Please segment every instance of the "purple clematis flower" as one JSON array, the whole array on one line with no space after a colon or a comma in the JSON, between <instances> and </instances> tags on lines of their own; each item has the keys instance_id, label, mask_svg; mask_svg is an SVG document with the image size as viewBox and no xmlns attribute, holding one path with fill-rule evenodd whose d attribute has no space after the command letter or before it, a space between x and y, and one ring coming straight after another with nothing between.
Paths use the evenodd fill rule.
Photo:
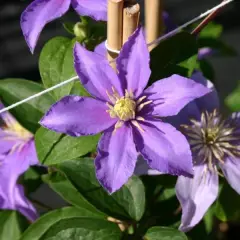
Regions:
<instances>
[{"instance_id":1,"label":"purple clematis flower","mask_svg":"<svg viewBox=\"0 0 240 240\"><path fill-rule=\"evenodd\" d=\"M32 53L33 53L38 40L40 34L45 25L50 22L64 15L68 10L71 3L77 14L89 16L97 20L102 20L107 21L107 0L35 0L28 6L21 16L21 27L26 41Z\"/></svg>"},{"instance_id":2,"label":"purple clematis flower","mask_svg":"<svg viewBox=\"0 0 240 240\"><path fill-rule=\"evenodd\" d=\"M183 107L191 101L208 93L209 89L189 79L176 75L156 82L145 90L151 73L149 66L149 54L142 29L138 28L124 45L117 60L117 74L110 66L107 60L98 54L89 51L77 43L74 49L75 67L82 84L94 98L75 96L66 96L52 106L41 121L41 125L51 130L73 136L91 135L104 132L98 145L98 154L95 160L96 172L97 177L102 186L106 188L109 193L113 193L126 183L133 174L139 152L146 160L150 167L159 171L176 175L192 176L192 159L189 146L185 137L171 125L162 121L161 117L176 115Z\"/></svg>"},{"instance_id":3,"label":"purple clematis flower","mask_svg":"<svg viewBox=\"0 0 240 240\"><path fill-rule=\"evenodd\" d=\"M0 115L0 209L17 210L27 217L30 221L34 221L38 216L37 212L29 200L25 196L23 187L17 183L19 176L25 172L29 167L29 166L38 164L33 135L25 129L8 113L4 113ZM0 102L0 109L4 107L2 105Z\"/></svg>"},{"instance_id":4,"label":"purple clematis flower","mask_svg":"<svg viewBox=\"0 0 240 240\"><path fill-rule=\"evenodd\" d=\"M240 149L239 145L240 141L240 113L235 113L227 119L224 119L219 112L219 102L215 89L212 93L194 102L194 107L191 103L183 110L181 114L191 118L182 126L183 132L188 139L192 150L194 165L194 178L191 179L180 176L178 179L176 186L176 193L182 207L182 217L180 230L184 231L188 231L198 223L199 223L208 209L216 199L218 194L218 175L224 175L231 186L240 195ZM202 81L207 82L203 78ZM199 75L199 77L204 77Z\"/></svg>"}]
</instances>

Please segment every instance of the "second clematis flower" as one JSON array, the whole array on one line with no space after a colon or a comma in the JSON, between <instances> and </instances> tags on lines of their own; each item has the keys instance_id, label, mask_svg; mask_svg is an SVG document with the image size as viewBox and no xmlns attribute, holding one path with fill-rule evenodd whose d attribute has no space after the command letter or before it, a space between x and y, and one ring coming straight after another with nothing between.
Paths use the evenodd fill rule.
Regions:
<instances>
[{"instance_id":1,"label":"second clematis flower","mask_svg":"<svg viewBox=\"0 0 240 240\"><path fill-rule=\"evenodd\" d=\"M88 16L92 17L96 20L102 20L107 21L107 0L35 0L28 6L21 16L21 27L26 41L32 53L33 53L38 40L40 34L45 25L50 22L64 15L68 10L71 4L75 10L79 15Z\"/></svg>"},{"instance_id":2,"label":"second clematis flower","mask_svg":"<svg viewBox=\"0 0 240 240\"><path fill-rule=\"evenodd\" d=\"M76 137L104 132L98 145L98 152L95 162L97 179L109 193L113 193L124 185L133 174L139 152L144 157L151 168L166 173L191 177L193 173L192 159L189 145L184 135L169 124L164 122L161 117L176 115L183 107L191 101L208 93L209 89L189 79L176 75L156 82L145 90L151 73L149 66L149 53L142 29L138 28L124 45L117 59L117 73L111 68L107 60L98 54L87 50L77 43L74 49L75 68L83 85L93 97L67 96L52 106L40 122L42 126L54 131L67 134Z\"/></svg>"},{"instance_id":3,"label":"second clematis flower","mask_svg":"<svg viewBox=\"0 0 240 240\"><path fill-rule=\"evenodd\" d=\"M36 152L35 148L34 139L33 135L24 128L17 122L15 118L8 113L2 113L0 116L0 209L17 210L27 217L31 221L35 221L38 215L34 207L29 200L25 197L24 192L23 186L17 183L19 176L25 172L32 165L37 165L38 161ZM4 107L0 102L0 109Z\"/></svg>"},{"instance_id":4,"label":"second clematis flower","mask_svg":"<svg viewBox=\"0 0 240 240\"><path fill-rule=\"evenodd\" d=\"M233 189L240 194L240 134L240 113L234 113L228 118L224 119L219 112L219 100L216 91L210 83L205 80L201 73L197 73L196 78L213 89L211 93L189 104L180 114L175 120L182 127L182 131L189 141L193 155L194 169L194 178L191 179L179 176L176 186L176 193L182 207L182 216L180 230L184 231L188 231L201 221L208 209L216 199L218 194L219 179L217 175L224 176Z\"/></svg>"}]
</instances>

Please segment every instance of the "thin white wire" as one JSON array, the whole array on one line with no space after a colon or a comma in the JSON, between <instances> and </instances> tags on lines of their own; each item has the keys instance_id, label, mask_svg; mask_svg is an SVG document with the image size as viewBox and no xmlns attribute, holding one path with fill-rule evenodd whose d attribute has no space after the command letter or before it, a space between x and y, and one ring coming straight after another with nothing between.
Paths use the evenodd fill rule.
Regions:
<instances>
[{"instance_id":1,"label":"thin white wire","mask_svg":"<svg viewBox=\"0 0 240 240\"><path fill-rule=\"evenodd\" d=\"M75 76L65 81L51 87L42 91L27 98L13 104L7 107L2 109L1 111L0 109L0 114L5 112L16 107L33 99L43 95L46 93L47 93L59 87L69 83L79 78L77 77L79 76Z\"/></svg>"},{"instance_id":2,"label":"thin white wire","mask_svg":"<svg viewBox=\"0 0 240 240\"><path fill-rule=\"evenodd\" d=\"M153 44L158 44L159 42L168 38L176 34L183 29L194 23L199 20L203 18L220 8L221 8L226 5L234 1L235 0L228 0L223 2L209 10L203 13L196 17L184 24L179 27L168 33L148 44L148 46L155 45Z\"/></svg>"},{"instance_id":3,"label":"thin white wire","mask_svg":"<svg viewBox=\"0 0 240 240\"><path fill-rule=\"evenodd\" d=\"M184 24L170 32L152 42L147 45L150 46L156 44L165 39L172 36L180 31L184 28L201 19L208 15L214 11L234 1L235 0L227 0L212 8L213 9L208 10L204 13L203 13ZM69 83L78 79L78 76L75 76L56 85L38 93L31 96L27 98L13 104L7 107L0 110L0 114L5 112L16 107L33 99L41 96L45 94ZM107 44L105 44L106 46L107 48Z\"/></svg>"}]
</instances>

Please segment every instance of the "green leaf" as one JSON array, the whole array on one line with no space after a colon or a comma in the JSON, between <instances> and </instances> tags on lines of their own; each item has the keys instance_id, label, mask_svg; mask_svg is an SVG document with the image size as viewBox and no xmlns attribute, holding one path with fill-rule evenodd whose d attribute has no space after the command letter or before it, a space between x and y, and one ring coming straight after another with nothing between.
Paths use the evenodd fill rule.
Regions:
<instances>
[{"instance_id":1,"label":"green leaf","mask_svg":"<svg viewBox=\"0 0 240 240\"><path fill-rule=\"evenodd\" d=\"M41 127L37 132L35 136L35 143L37 151L39 161L43 164L49 166L47 165L52 165L56 164L83 156L95 149L99 139L99 135L92 136L76 137L72 137L54 132Z\"/></svg>"},{"instance_id":2,"label":"green leaf","mask_svg":"<svg viewBox=\"0 0 240 240\"><path fill-rule=\"evenodd\" d=\"M162 41L157 47L152 50L150 55L151 57L151 64L150 64L152 72L151 81L155 81L165 77L167 77L175 73L182 73L188 74L189 71L184 71L184 67L177 65L185 61L197 54L198 50L196 38L189 33L185 32L181 32L167 39ZM193 63L195 62L192 57L190 66L193 67Z\"/></svg>"},{"instance_id":3,"label":"green leaf","mask_svg":"<svg viewBox=\"0 0 240 240\"><path fill-rule=\"evenodd\" d=\"M45 94L40 97L33 99L15 108L11 111L13 114L22 125L30 131L35 132L39 127L38 122L49 108L54 102L53 98L49 94ZM45 89L39 84L28 80L22 79L5 79L0 81L0 98L6 106L13 104L37 93Z\"/></svg>"},{"instance_id":4,"label":"green leaf","mask_svg":"<svg viewBox=\"0 0 240 240\"><path fill-rule=\"evenodd\" d=\"M5 210L4 211L0 211L0 239L3 240L18 240L21 235L28 225L27 220L19 213L15 211Z\"/></svg>"},{"instance_id":5,"label":"green leaf","mask_svg":"<svg viewBox=\"0 0 240 240\"><path fill-rule=\"evenodd\" d=\"M20 240L80 240L78 239L91 240L95 239L102 240L121 240L122 234L120 230L116 224L107 221L104 217L100 216L94 212L92 212L83 208L82 209L73 207L68 207L56 210L44 215L31 225L23 235Z\"/></svg>"},{"instance_id":6,"label":"green leaf","mask_svg":"<svg viewBox=\"0 0 240 240\"><path fill-rule=\"evenodd\" d=\"M33 166L32 166L24 173L20 179L21 184L25 185L24 186L25 191L28 194L32 192L36 191L36 190L42 183L41 175L46 173L47 171L45 167Z\"/></svg>"},{"instance_id":7,"label":"green leaf","mask_svg":"<svg viewBox=\"0 0 240 240\"><path fill-rule=\"evenodd\" d=\"M99 214L104 216L106 215L99 211L82 196L78 191L67 178L63 173L59 172L54 172L48 175L44 175L42 178L44 182L48 184L51 188L61 196L64 200L77 207L84 208L90 210L90 211L99 212Z\"/></svg>"},{"instance_id":8,"label":"green leaf","mask_svg":"<svg viewBox=\"0 0 240 240\"><path fill-rule=\"evenodd\" d=\"M202 29L199 35L200 38L219 38L221 36L223 29L222 25L218 24L214 22L210 22L209 24Z\"/></svg>"},{"instance_id":9,"label":"green leaf","mask_svg":"<svg viewBox=\"0 0 240 240\"><path fill-rule=\"evenodd\" d=\"M144 240L186 240L188 239L186 235L184 233L172 228L162 227L153 227L149 229L144 237Z\"/></svg>"},{"instance_id":10,"label":"green leaf","mask_svg":"<svg viewBox=\"0 0 240 240\"><path fill-rule=\"evenodd\" d=\"M76 39L71 40L71 39L64 37L55 37L48 42L44 47L41 53L39 60L39 68L43 83L46 88L48 88L73 77L77 75L74 69L73 58L73 47L76 41ZM51 93L55 100L58 100L63 97L70 94L74 85L74 81L69 83L52 91ZM79 80L74 80L79 82L79 86L80 84Z\"/></svg>"},{"instance_id":11,"label":"green leaf","mask_svg":"<svg viewBox=\"0 0 240 240\"><path fill-rule=\"evenodd\" d=\"M118 218L129 218L133 219L137 221L141 219L145 209L145 190L143 184L140 179L134 176L118 191L111 195L110 195L100 186L98 181L95 175L95 169L94 165L93 160L89 158L84 158L86 159L81 159L65 162L58 166L61 171L63 171L71 182L86 199L100 210L106 213L111 216Z\"/></svg>"},{"instance_id":12,"label":"green leaf","mask_svg":"<svg viewBox=\"0 0 240 240\"><path fill-rule=\"evenodd\" d=\"M70 22L67 22L63 23L63 26L66 31L71 34L74 35L74 30L73 30L75 23Z\"/></svg>"},{"instance_id":13,"label":"green leaf","mask_svg":"<svg viewBox=\"0 0 240 240\"><path fill-rule=\"evenodd\" d=\"M214 220L214 207L213 207L214 205L210 207L205 215L204 214L203 221L205 225L206 231L209 235L210 234L213 228Z\"/></svg>"},{"instance_id":14,"label":"green leaf","mask_svg":"<svg viewBox=\"0 0 240 240\"><path fill-rule=\"evenodd\" d=\"M215 78L215 72L213 67L210 62L205 59L203 59L199 61L199 70L202 71L203 75L208 79L213 81Z\"/></svg>"},{"instance_id":15,"label":"green leaf","mask_svg":"<svg viewBox=\"0 0 240 240\"><path fill-rule=\"evenodd\" d=\"M239 220L240 218L240 196L230 187L228 183L224 183L224 184L221 191L215 206L215 214L217 218L224 222L227 221L235 220Z\"/></svg>"},{"instance_id":16,"label":"green leaf","mask_svg":"<svg viewBox=\"0 0 240 240\"><path fill-rule=\"evenodd\" d=\"M230 95L229 94L225 100L225 103L228 108L233 112L238 111L240 110L240 83L239 85Z\"/></svg>"},{"instance_id":17,"label":"green leaf","mask_svg":"<svg viewBox=\"0 0 240 240\"><path fill-rule=\"evenodd\" d=\"M193 72L195 69L197 65L197 62L198 58L197 54L195 55L194 55L186 60L180 63L179 66L184 67L187 71L187 73L185 74L187 77L191 77Z\"/></svg>"}]
</instances>

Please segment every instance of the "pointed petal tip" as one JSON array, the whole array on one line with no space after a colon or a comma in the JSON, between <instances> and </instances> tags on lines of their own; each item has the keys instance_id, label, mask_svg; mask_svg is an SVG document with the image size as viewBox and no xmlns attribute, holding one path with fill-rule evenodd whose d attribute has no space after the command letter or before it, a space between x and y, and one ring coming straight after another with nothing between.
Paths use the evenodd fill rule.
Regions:
<instances>
[{"instance_id":1,"label":"pointed petal tip","mask_svg":"<svg viewBox=\"0 0 240 240\"><path fill-rule=\"evenodd\" d=\"M33 54L35 48L38 41L39 36L46 24L58 18L59 18L65 14L69 8L71 0L35 0L28 5L21 15L20 22L21 27L24 37L31 52Z\"/></svg>"},{"instance_id":2,"label":"pointed petal tip","mask_svg":"<svg viewBox=\"0 0 240 240\"><path fill-rule=\"evenodd\" d=\"M185 226L182 224L181 224L178 229L179 231L183 232L187 232L191 230L192 228L193 227Z\"/></svg>"},{"instance_id":3,"label":"pointed petal tip","mask_svg":"<svg viewBox=\"0 0 240 240\"><path fill-rule=\"evenodd\" d=\"M98 147L98 154L95 160L96 175L99 182L106 190L110 194L112 194L121 188L125 184L127 183L129 179L134 173L138 153L137 153L132 134L132 129L128 126L124 125L120 128L113 135L114 128L112 127L104 132L99 142Z\"/></svg>"},{"instance_id":4,"label":"pointed petal tip","mask_svg":"<svg viewBox=\"0 0 240 240\"><path fill-rule=\"evenodd\" d=\"M25 15L27 14L27 8L26 11L25 9L21 15L20 20L20 25L22 32L24 38L31 53L32 54L34 54L35 46L36 48L36 42L35 44L33 43L31 44L29 37L30 36L26 33L25 28L23 23L27 20L23 20L25 19Z\"/></svg>"}]
</instances>

